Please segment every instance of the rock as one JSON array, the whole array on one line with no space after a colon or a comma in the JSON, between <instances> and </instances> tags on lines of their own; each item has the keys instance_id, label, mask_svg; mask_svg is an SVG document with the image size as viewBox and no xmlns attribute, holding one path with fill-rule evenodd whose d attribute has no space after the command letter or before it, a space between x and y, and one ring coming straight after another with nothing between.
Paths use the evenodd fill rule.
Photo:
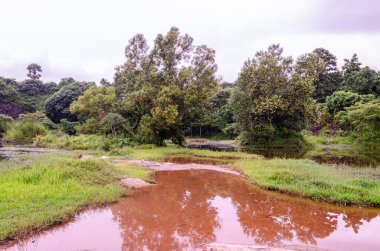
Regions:
<instances>
[{"instance_id":1,"label":"rock","mask_svg":"<svg viewBox=\"0 0 380 251\"><path fill-rule=\"evenodd\" d=\"M150 183L149 183L143 180L134 178L125 178L121 180L122 184L127 187L134 188L140 188L155 185Z\"/></svg>"},{"instance_id":2,"label":"rock","mask_svg":"<svg viewBox=\"0 0 380 251\"><path fill-rule=\"evenodd\" d=\"M106 156L103 156L99 158L103 159L110 159L110 157Z\"/></svg>"},{"instance_id":3,"label":"rock","mask_svg":"<svg viewBox=\"0 0 380 251\"><path fill-rule=\"evenodd\" d=\"M92 155L82 155L81 160L86 160L94 158L94 156Z\"/></svg>"}]
</instances>

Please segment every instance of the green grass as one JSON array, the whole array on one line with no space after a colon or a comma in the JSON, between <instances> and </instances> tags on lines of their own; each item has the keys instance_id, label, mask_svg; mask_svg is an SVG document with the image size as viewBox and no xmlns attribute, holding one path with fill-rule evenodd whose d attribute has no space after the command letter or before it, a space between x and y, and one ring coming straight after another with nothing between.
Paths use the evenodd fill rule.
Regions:
<instances>
[{"instance_id":1,"label":"green grass","mask_svg":"<svg viewBox=\"0 0 380 251\"><path fill-rule=\"evenodd\" d=\"M307 132L303 132L302 135L304 137L305 141L314 146L317 145L336 145L331 147L336 147L347 148L348 146L353 147L355 147L354 143L350 137L348 136L338 136L340 135L333 136L329 136L321 133L320 135L313 135Z\"/></svg>"},{"instance_id":2,"label":"green grass","mask_svg":"<svg viewBox=\"0 0 380 251\"><path fill-rule=\"evenodd\" d=\"M355 205L380 206L380 181L379 168L358 168L340 167L318 164L310 160L280 159L272 159L270 160L255 160L251 161L247 160L241 161L235 164L248 178L262 188L281 191L286 193L304 196L316 200L346 205L353 204Z\"/></svg>"},{"instance_id":3,"label":"green grass","mask_svg":"<svg viewBox=\"0 0 380 251\"><path fill-rule=\"evenodd\" d=\"M59 156L46 154L33 157L22 163L0 162L0 242L6 239L19 236L34 230L42 229L50 225L67 220L86 207L99 205L116 201L122 196L128 191L119 183L119 178L126 177L142 178L149 181L153 179L150 171L125 164L114 165L108 162L100 160L83 160L75 159L70 156Z\"/></svg>"},{"instance_id":4,"label":"green grass","mask_svg":"<svg viewBox=\"0 0 380 251\"><path fill-rule=\"evenodd\" d=\"M226 158L230 157L239 158L258 158L257 155L241 152L219 152L208 150L203 150L183 148L176 147L171 145L164 147L137 147L133 148L127 147L114 152L114 156L125 156L131 159L157 160L168 155L175 154L192 154L196 156L205 157Z\"/></svg>"}]
</instances>

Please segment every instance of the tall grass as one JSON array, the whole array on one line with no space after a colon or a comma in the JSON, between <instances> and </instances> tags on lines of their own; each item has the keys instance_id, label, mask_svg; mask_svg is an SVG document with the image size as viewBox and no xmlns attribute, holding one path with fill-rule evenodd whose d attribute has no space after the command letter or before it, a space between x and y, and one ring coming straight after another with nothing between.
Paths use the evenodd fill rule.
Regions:
<instances>
[{"instance_id":1,"label":"tall grass","mask_svg":"<svg viewBox=\"0 0 380 251\"><path fill-rule=\"evenodd\" d=\"M108 162L99 160L79 160L64 156L42 155L21 164L17 164L9 162L0 162L0 241L26 233L32 230L37 230L58 222L64 221L71 217L86 206L92 206L116 201L121 196L128 192L119 182L120 177L137 177L151 180L152 176L149 171L145 170L136 171L134 167L123 165L116 166Z\"/></svg>"},{"instance_id":2,"label":"tall grass","mask_svg":"<svg viewBox=\"0 0 380 251\"><path fill-rule=\"evenodd\" d=\"M36 138L38 136L46 135L47 131L43 125L38 123L30 122L15 122L11 127L11 129L6 132L6 140L7 140L13 143L19 144L32 143Z\"/></svg>"}]
</instances>

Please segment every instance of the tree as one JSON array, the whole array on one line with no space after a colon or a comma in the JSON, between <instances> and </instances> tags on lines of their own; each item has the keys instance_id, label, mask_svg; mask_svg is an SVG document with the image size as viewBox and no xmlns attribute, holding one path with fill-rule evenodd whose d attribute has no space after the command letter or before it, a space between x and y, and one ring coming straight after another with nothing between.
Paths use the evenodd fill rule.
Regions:
<instances>
[{"instance_id":1,"label":"tree","mask_svg":"<svg viewBox=\"0 0 380 251\"><path fill-rule=\"evenodd\" d=\"M114 111L114 106L116 102L116 95L114 87L104 87L92 86L85 91L77 100L72 103L70 107L70 111L72 114L76 114L81 121L84 121L89 118L94 118L98 123L105 116L109 113Z\"/></svg>"},{"instance_id":2,"label":"tree","mask_svg":"<svg viewBox=\"0 0 380 251\"><path fill-rule=\"evenodd\" d=\"M356 54L354 54L350 60L345 59L345 63L343 67L343 75L342 90L354 92L361 94L373 94L380 97L380 73L372 69L367 66L362 68L360 63Z\"/></svg>"},{"instance_id":3,"label":"tree","mask_svg":"<svg viewBox=\"0 0 380 251\"><path fill-rule=\"evenodd\" d=\"M108 87L112 85L107 79L103 78L100 80L100 85L106 87Z\"/></svg>"},{"instance_id":4,"label":"tree","mask_svg":"<svg viewBox=\"0 0 380 251\"><path fill-rule=\"evenodd\" d=\"M178 144L182 144L184 132L186 125L202 121L209 105L209 98L216 92L218 80L215 76L217 68L215 61L215 51L204 45L194 46L192 38L187 34L181 35L177 27L172 27L166 35L158 34L150 51L143 34L138 34L130 40L125 50L127 60L125 64L117 68L114 84L117 97L122 100L121 114L125 116L145 140L159 144L163 144L165 139L169 139Z\"/></svg>"},{"instance_id":5,"label":"tree","mask_svg":"<svg viewBox=\"0 0 380 251\"><path fill-rule=\"evenodd\" d=\"M62 119L66 119L70 121L74 121L78 118L73 114L71 114L69 110L71 103L75 101L77 98L83 94L85 90L96 84L92 82L75 82L63 87L50 98L47 102L45 106L45 110L46 114L54 123L58 123Z\"/></svg>"},{"instance_id":6,"label":"tree","mask_svg":"<svg viewBox=\"0 0 380 251\"><path fill-rule=\"evenodd\" d=\"M326 97L331 95L340 87L342 79L341 73L337 68L337 61L336 57L332 53L327 50L323 48L318 48L312 51L321 59L324 64L324 66L318 74L317 78L314 82L314 97L317 101L321 103L325 102Z\"/></svg>"},{"instance_id":7,"label":"tree","mask_svg":"<svg viewBox=\"0 0 380 251\"><path fill-rule=\"evenodd\" d=\"M8 79L2 78L0 76L0 102L3 103L10 103L17 102L19 98L18 97L18 93L16 89L15 89L13 85L9 84Z\"/></svg>"},{"instance_id":8,"label":"tree","mask_svg":"<svg viewBox=\"0 0 380 251\"><path fill-rule=\"evenodd\" d=\"M129 124L127 120L119 114L115 113L109 113L102 119L100 124L102 128L102 131L107 134L111 134L114 138L115 137L120 134L124 134L125 135L131 132L131 129Z\"/></svg>"},{"instance_id":9,"label":"tree","mask_svg":"<svg viewBox=\"0 0 380 251\"><path fill-rule=\"evenodd\" d=\"M267 51L261 51L257 52L254 58L247 60L244 64L237 81L236 88L233 94L233 104L235 111L235 117L242 133L241 138L243 144L260 144L270 142L279 137L289 137L298 132L304 128L312 105L312 93L313 89L312 85L321 69L322 66L318 57L314 54L302 55L295 64L292 58L282 56L283 50L279 45L270 45Z\"/></svg>"},{"instance_id":10,"label":"tree","mask_svg":"<svg viewBox=\"0 0 380 251\"><path fill-rule=\"evenodd\" d=\"M39 73L42 73L42 69L41 66L35 63L33 63L27 66L27 72L28 70L27 76L32 80L39 80L42 75Z\"/></svg>"}]
</instances>

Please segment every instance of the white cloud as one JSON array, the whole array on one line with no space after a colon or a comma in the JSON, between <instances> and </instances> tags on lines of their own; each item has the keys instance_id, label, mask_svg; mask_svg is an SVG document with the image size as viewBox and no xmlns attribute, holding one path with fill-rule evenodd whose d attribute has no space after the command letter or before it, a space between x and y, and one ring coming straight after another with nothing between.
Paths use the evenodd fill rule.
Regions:
<instances>
[{"instance_id":1,"label":"white cloud","mask_svg":"<svg viewBox=\"0 0 380 251\"><path fill-rule=\"evenodd\" d=\"M0 31L0 75L22 80L25 76L25 68L31 61L43 65L45 81L58 80L62 77L71 76L80 80L99 81L102 76L112 80L115 66L124 63L124 48L130 38L137 33L143 33L149 41L153 40L156 34L167 32L171 26L178 26L180 30L193 36L196 44L205 44L216 50L219 72L226 80L232 81L236 78L242 64L248 57L252 57L257 50L265 49L270 43L280 43L284 46L286 54L295 56L321 46L325 47L337 55L340 60L357 52L365 65L376 66L380 58L380 54L374 52L380 36L374 34L370 35L363 33L336 35L319 29L317 34L315 30L315 10L320 11L321 1L313 0L277 0L261 1L257 0L213 1L195 0L191 1L165 0L161 1L145 0L140 1L112 0L105 1L95 0L78 1L74 0L61 1L57 0L1 0Z\"/></svg>"}]
</instances>

